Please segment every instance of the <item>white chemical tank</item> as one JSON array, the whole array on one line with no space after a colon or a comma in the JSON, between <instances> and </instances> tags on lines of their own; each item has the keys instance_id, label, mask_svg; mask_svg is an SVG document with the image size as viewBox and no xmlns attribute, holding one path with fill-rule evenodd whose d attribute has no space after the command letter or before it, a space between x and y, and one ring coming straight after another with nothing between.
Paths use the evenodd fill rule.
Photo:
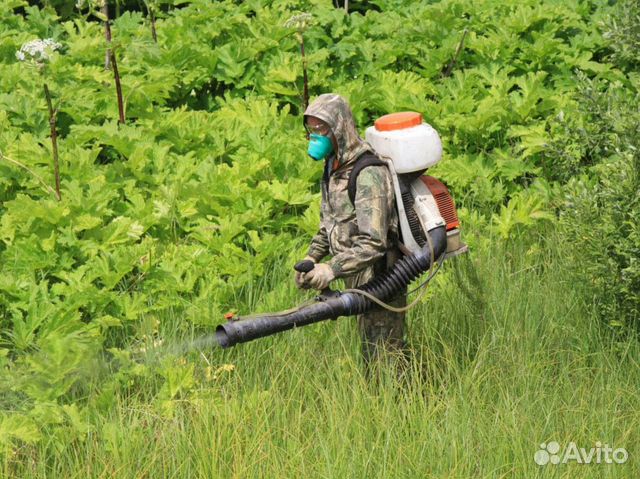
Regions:
<instances>
[{"instance_id":1,"label":"white chemical tank","mask_svg":"<svg viewBox=\"0 0 640 479\"><path fill-rule=\"evenodd\" d=\"M423 121L422 114L415 112L400 112L386 115L375 121L374 125L366 129L365 136L366 140L379 155L392 159L397 174L421 171L436 164L440 161L442 154L442 143L436 130Z\"/></svg>"}]
</instances>

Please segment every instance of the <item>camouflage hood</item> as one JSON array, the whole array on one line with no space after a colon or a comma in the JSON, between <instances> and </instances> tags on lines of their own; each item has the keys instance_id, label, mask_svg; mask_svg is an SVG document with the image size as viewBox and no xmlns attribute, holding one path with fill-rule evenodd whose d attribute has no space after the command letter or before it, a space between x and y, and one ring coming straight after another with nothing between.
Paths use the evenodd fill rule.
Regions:
<instances>
[{"instance_id":1,"label":"camouflage hood","mask_svg":"<svg viewBox=\"0 0 640 479\"><path fill-rule=\"evenodd\" d=\"M329 125L337 141L338 150L336 153L339 167L353 162L363 153L367 151L373 151L373 148L358 135L352 112L346 100L338 94L321 94L315 101L308 106L304 113L304 121L309 116L313 116L323 121Z\"/></svg>"}]
</instances>

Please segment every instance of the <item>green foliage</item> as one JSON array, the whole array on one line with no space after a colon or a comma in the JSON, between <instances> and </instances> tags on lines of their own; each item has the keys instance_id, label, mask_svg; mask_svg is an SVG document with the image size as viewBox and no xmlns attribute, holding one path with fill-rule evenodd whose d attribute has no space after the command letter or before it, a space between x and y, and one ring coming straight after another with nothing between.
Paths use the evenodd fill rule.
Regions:
<instances>
[{"instance_id":1,"label":"green foliage","mask_svg":"<svg viewBox=\"0 0 640 479\"><path fill-rule=\"evenodd\" d=\"M418 110L442 134L446 158L431 172L451 186L471 247L480 245L481 232L508 238L552 220L558 190L553 181L565 179L594 159L602 142L573 144L560 119L578 111L572 131L590 123L574 101L579 82L573 70L626 87L629 80L621 70L602 60L609 51L596 26L611 8L584 1L501 0L422 2L375 2L381 8L348 15L327 1L192 1L164 2L156 23L158 42L152 40L148 22L141 12L125 11L112 21L113 47L117 52L128 123L119 126L113 74L103 69L106 45L102 23L85 18L86 11L73 14L13 1L0 6L0 320L5 410L16 414L13 440L36 441L41 427L83 433L83 417L91 407L110 409L116 390L132 391L153 376L164 385L151 390L162 413L171 414L177 397L190 394L199 377L184 364L139 365L130 350L166 337L211 329L224 312L239 305L256 306L255 285L266 281L274 264L293 261L317 226L320 171L306 157L302 120L302 65L295 31L283 22L302 10L314 15L305 32L311 96L333 90L348 97L361 129L383 114L398 110ZM59 203L42 184L52 184L48 123L39 73L16 61L15 53L27 40L50 37L64 46L47 72L58 113L62 199ZM104 356L118 370L107 379L99 375L93 390L84 385L83 361ZM554 163L550 147L567 153ZM456 63L452 63L466 29L467 33ZM619 131L615 124L599 134Z\"/></svg>"},{"instance_id":2,"label":"green foliage","mask_svg":"<svg viewBox=\"0 0 640 479\"><path fill-rule=\"evenodd\" d=\"M629 71L637 70L640 65L640 4L633 0L622 0L617 3L615 12L607 21L607 31L603 34L608 40L612 50L611 55L614 62Z\"/></svg>"},{"instance_id":3,"label":"green foliage","mask_svg":"<svg viewBox=\"0 0 640 479\"><path fill-rule=\"evenodd\" d=\"M630 90L630 95L622 95L615 84L606 89L599 83L588 81L583 85L582 106L587 110L589 121L589 131L593 133L586 145L601 156L592 158L594 165L585 169L583 174L568 185L568 202L563 224L576 248L577 278L590 284L597 308L606 323L616 327L631 326L637 328L640 317L640 239L638 224L640 212L640 142L637 135L640 130L640 89ZM585 138L579 133L572 141L577 142Z\"/></svg>"},{"instance_id":4,"label":"green foliage","mask_svg":"<svg viewBox=\"0 0 640 479\"><path fill-rule=\"evenodd\" d=\"M542 153L542 162L553 178L565 182L586 169L597 164L614 153L618 149L627 149L630 142L634 142L635 132L632 127L633 118L637 111L637 91L638 79L624 79L624 81L596 81L589 79L583 72L578 72L576 76L578 91L575 96L575 101L566 112L562 110L549 124L549 130L545 135Z\"/></svg>"},{"instance_id":5,"label":"green foliage","mask_svg":"<svg viewBox=\"0 0 640 479\"><path fill-rule=\"evenodd\" d=\"M383 370L378 385L365 380L356 354L360 346L355 322L344 318L330 324L310 326L222 352L205 350L182 361L161 361L166 370L156 378L125 374L132 391L153 391L152 395L101 392L101 403L85 415L71 406L56 413L60 423L39 433L35 423L15 415L7 422L0 416L0 435L17 434L24 441L10 450L3 463L2 477L23 479L80 477L221 478L236 477L413 478L439 478L554 477L553 468L563 468L557 475L574 478L636 478L640 466L633 458L633 445L639 440L640 376L640 346L636 340L610 344L599 335L597 320L573 283L567 281L568 244L546 227L542 232L548 241L537 243L524 236L507 243L498 241L446 265L431 285L430 298L408 315L413 353L408 378L401 386ZM623 464L588 463L537 466L533 458L541 443L552 440L591 448L597 440L630 450L629 461ZM255 286L261 307L272 310L292 305L299 297L290 280L290 262L275 265L266 283ZM131 360L119 355L122 364Z\"/></svg>"},{"instance_id":6,"label":"green foliage","mask_svg":"<svg viewBox=\"0 0 640 479\"><path fill-rule=\"evenodd\" d=\"M634 69L638 64L638 48L640 37L638 22L640 13L637 2L622 1L617 4L613 14L605 23L610 56L616 66L629 74L619 79L590 79L583 74L578 75L579 89L573 114L559 116L551 127L552 136L547 157L554 162L556 175L563 179L573 178L568 185L567 206L564 216L563 226L575 246L575 272L577 280L588 284L598 312L605 323L626 333L637 331L640 314L640 236L638 232L638 218L640 214L640 143L637 138L640 127L640 79Z\"/></svg>"}]
</instances>

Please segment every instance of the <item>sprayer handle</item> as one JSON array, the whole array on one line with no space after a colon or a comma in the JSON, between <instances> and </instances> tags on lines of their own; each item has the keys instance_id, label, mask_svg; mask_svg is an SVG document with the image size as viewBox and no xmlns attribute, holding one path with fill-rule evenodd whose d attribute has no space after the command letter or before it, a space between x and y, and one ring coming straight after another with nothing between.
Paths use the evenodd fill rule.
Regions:
<instances>
[{"instance_id":1,"label":"sprayer handle","mask_svg":"<svg viewBox=\"0 0 640 479\"><path fill-rule=\"evenodd\" d=\"M298 262L294 265L294 269L299 272L302 273L307 273L314 269L315 265L315 263L311 260L303 260Z\"/></svg>"}]
</instances>

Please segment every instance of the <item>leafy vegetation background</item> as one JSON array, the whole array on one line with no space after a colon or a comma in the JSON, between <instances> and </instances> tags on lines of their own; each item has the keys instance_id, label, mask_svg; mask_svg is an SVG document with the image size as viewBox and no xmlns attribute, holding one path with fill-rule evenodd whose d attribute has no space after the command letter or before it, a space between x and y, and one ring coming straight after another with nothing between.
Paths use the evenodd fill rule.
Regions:
<instances>
[{"instance_id":1,"label":"leafy vegetation background","mask_svg":"<svg viewBox=\"0 0 640 479\"><path fill-rule=\"evenodd\" d=\"M326 1L193 1L156 4L158 42L153 41L146 9L122 7L112 23L113 45L121 74L127 122L119 125L113 73L103 67L107 45L100 20L63 2L31 6L20 0L5 0L0 6L0 384L0 438L6 475L68 475L84 469L89 476L183 475L228 476L270 475L279 468L329 477L452 472L452 477L539 472L531 457L548 436L633 443L638 380L634 331L640 314L638 112L638 7L632 2L502 0L414 2L374 1L349 14ZM311 95L334 91L347 96L362 130L381 114L403 110L419 110L444 138L445 158L433 171L453 192L472 254L444 268L426 305L410 315L412 340L416 348L415 387L398 403L392 386L372 392L359 375L353 324L321 325L226 352L214 350L207 336L228 310L255 311L283 309L301 301L288 272L318 224L320 170L308 160L302 118L302 63L295 34L283 24L300 10L313 14L313 23L304 34ZM57 106L63 199L59 202L42 183L53 185L50 133L42 84L47 80ZM21 44L36 38L52 38L62 45L44 74L15 59ZM467 442L486 444L484 466L460 448ZM590 394L614 415L603 419L575 393ZM452 450L434 459L422 456L426 447L438 448L437 436ZM477 419L474 408L489 415L513 413L513 423ZM487 444L491 430L518 437L510 450L508 441ZM351 464L342 456L345 437L359 458ZM384 450L388 442L405 447L402 461ZM596 426L592 435L579 423L587 415ZM324 372L306 370L311 355ZM413 430L402 418L413 418L422 429ZM531 383L535 373L548 380Z\"/></svg>"}]
</instances>

